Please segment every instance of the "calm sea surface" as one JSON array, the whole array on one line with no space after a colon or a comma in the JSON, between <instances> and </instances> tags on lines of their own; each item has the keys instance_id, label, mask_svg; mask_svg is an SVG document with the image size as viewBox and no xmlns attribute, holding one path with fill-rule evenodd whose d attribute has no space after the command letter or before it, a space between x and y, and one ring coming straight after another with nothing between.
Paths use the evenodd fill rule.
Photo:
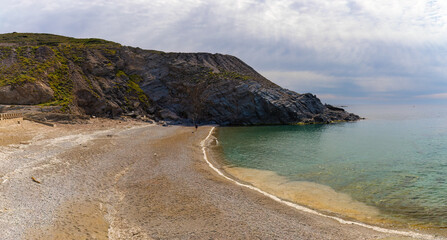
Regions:
<instances>
[{"instance_id":1,"label":"calm sea surface","mask_svg":"<svg viewBox=\"0 0 447 240\"><path fill-rule=\"evenodd\" d=\"M309 191L323 185L317 198L324 198L326 190L330 198L327 205L336 205L338 200L328 192L332 191L348 196L355 202L376 209L379 213L373 216L356 217L357 213L350 216L361 220L373 218L389 220L395 226L447 229L447 106L354 106L346 109L368 119L359 122L324 125L245 127L227 127L219 128L217 134L220 147L229 169L243 169L234 176L243 178L245 174L252 174L250 179L261 187L265 186L272 191L281 188L281 193L298 189L284 183L315 183L315 187L311 187ZM310 206L324 211L332 212L331 208L326 208L324 204ZM291 194L284 194L285 198ZM343 215L343 209L339 214Z\"/></svg>"}]
</instances>

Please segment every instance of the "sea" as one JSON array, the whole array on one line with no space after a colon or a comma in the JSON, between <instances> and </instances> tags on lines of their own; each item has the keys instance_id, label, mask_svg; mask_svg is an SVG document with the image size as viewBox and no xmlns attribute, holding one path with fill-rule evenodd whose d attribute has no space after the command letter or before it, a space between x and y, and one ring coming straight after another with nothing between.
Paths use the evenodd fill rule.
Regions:
<instances>
[{"instance_id":1,"label":"sea","mask_svg":"<svg viewBox=\"0 0 447 240\"><path fill-rule=\"evenodd\" d=\"M227 173L240 181L249 183L269 193L288 201L294 202L328 215L383 227L427 231L447 237L447 105L354 105L344 108L350 112L355 113L366 119L355 122L328 124L242 127L219 127L215 133L218 143L216 150L219 154L222 167Z\"/></svg>"}]
</instances>

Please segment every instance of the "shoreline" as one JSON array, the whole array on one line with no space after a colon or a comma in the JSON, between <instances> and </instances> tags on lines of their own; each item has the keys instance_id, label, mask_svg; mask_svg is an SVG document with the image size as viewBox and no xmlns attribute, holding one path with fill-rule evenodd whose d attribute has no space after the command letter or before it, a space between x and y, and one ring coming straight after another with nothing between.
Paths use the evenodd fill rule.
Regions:
<instances>
[{"instance_id":1,"label":"shoreline","mask_svg":"<svg viewBox=\"0 0 447 240\"><path fill-rule=\"evenodd\" d=\"M370 225L366 223L346 220L342 218L325 214L318 211L301 205L290 201L284 200L261 189L254 186L249 183L240 182L240 180L228 173L220 166L217 167L212 164L207 155L207 150L210 151L209 146L207 143L215 130L215 127L212 127L209 132L207 136L201 143L202 150L204 159L210 168L214 171L219 175L237 185L257 192L279 203L298 210L301 211L312 214L335 220L340 223L346 225L355 225L374 230L379 232L399 235L412 238L432 240L433 239L439 239L432 235L410 231L397 230L384 228L378 226Z\"/></svg>"},{"instance_id":2,"label":"shoreline","mask_svg":"<svg viewBox=\"0 0 447 240\"><path fill-rule=\"evenodd\" d=\"M204 160L204 139L210 140L211 126L201 126L196 132L194 127L174 126L163 127L158 125L96 119L86 124L70 125L59 125L54 128L26 122L18 132L13 129L3 129L4 136L12 136L15 144L0 146L0 231L4 240L29 239L201 239L397 239L409 239L393 234L379 232L356 225L346 225L329 218L297 210L273 200L258 192L237 185L219 175ZM33 182L33 177L41 183Z\"/></svg>"}]
</instances>

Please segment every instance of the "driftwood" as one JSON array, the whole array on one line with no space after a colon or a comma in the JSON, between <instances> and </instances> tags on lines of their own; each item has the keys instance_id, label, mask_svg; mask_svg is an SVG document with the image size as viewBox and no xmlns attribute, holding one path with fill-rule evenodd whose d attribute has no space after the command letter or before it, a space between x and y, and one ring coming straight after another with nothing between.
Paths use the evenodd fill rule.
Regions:
<instances>
[{"instance_id":1,"label":"driftwood","mask_svg":"<svg viewBox=\"0 0 447 240\"><path fill-rule=\"evenodd\" d=\"M36 179L37 178L31 177L32 181L36 183L41 184L41 182Z\"/></svg>"}]
</instances>

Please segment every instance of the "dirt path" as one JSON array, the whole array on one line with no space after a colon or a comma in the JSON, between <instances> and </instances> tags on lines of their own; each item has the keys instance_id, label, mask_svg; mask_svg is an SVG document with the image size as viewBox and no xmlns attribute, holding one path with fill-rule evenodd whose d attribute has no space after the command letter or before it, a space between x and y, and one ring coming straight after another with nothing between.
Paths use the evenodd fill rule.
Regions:
<instances>
[{"instance_id":1,"label":"dirt path","mask_svg":"<svg viewBox=\"0 0 447 240\"><path fill-rule=\"evenodd\" d=\"M284 239L366 239L383 238L388 236L361 227L342 225L332 220L291 209L250 190L239 187L219 176L209 168L202 158L200 141L207 136L210 127L200 127L198 133L187 127L164 127L153 125L97 121L90 124L52 128L32 125L33 130L27 131L27 143L0 146L0 239ZM33 181L32 177L40 183Z\"/></svg>"}]
</instances>

